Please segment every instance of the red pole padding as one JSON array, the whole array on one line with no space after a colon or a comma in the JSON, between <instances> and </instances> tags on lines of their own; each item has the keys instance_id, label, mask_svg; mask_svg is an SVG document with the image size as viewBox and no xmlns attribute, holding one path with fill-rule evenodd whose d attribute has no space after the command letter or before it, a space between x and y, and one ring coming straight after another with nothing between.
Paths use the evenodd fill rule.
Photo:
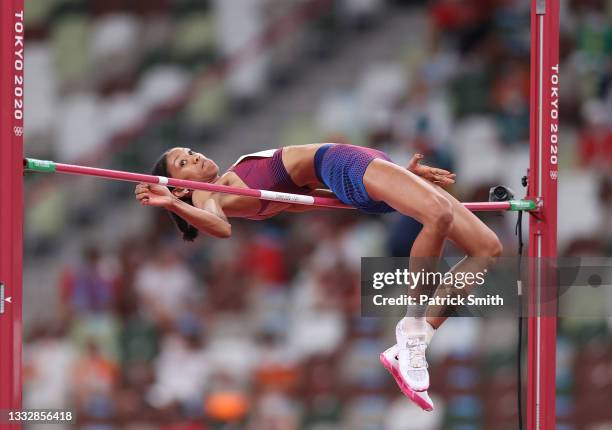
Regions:
<instances>
[{"instance_id":1,"label":"red pole padding","mask_svg":"<svg viewBox=\"0 0 612 430\"><path fill-rule=\"evenodd\" d=\"M23 152L24 80L24 23L23 0L3 0L0 9L0 193L0 282L0 361L0 410L21 409L22 401L22 382L21 367L22 345L22 240L23 218L23 171L22 164ZM20 428L19 424L4 423L0 423L0 428L12 430Z\"/></svg>"},{"instance_id":2,"label":"red pole padding","mask_svg":"<svg viewBox=\"0 0 612 430\"><path fill-rule=\"evenodd\" d=\"M528 346L527 371L528 375L527 398L527 430L553 430L556 426L556 376L557 284L554 262L557 255L557 197L559 120L559 0L532 0L531 27L531 145L528 198L538 202L540 210L537 216L530 216L529 233Z\"/></svg>"}]
</instances>

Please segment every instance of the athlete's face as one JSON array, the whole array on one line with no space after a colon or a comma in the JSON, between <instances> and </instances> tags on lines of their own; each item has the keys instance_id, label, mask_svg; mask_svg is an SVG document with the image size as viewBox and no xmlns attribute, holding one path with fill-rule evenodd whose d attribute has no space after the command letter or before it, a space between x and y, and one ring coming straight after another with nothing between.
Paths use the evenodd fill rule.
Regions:
<instances>
[{"instance_id":1,"label":"athlete's face","mask_svg":"<svg viewBox=\"0 0 612 430\"><path fill-rule=\"evenodd\" d=\"M169 150L166 157L167 171L172 178L208 182L217 177L219 169L215 162L210 159L206 158L203 154L195 152L189 148L182 148L179 147Z\"/></svg>"}]
</instances>

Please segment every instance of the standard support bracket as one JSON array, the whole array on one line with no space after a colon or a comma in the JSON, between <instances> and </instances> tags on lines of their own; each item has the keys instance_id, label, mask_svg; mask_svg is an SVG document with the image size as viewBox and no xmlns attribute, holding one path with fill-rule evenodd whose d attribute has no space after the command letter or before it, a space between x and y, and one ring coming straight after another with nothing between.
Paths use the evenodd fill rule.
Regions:
<instances>
[{"instance_id":1,"label":"standard support bracket","mask_svg":"<svg viewBox=\"0 0 612 430\"><path fill-rule=\"evenodd\" d=\"M542 220L543 218L542 216L544 208L544 201L542 197L532 197L530 201L534 204L534 209L530 211L529 210L529 214L538 220Z\"/></svg>"}]
</instances>

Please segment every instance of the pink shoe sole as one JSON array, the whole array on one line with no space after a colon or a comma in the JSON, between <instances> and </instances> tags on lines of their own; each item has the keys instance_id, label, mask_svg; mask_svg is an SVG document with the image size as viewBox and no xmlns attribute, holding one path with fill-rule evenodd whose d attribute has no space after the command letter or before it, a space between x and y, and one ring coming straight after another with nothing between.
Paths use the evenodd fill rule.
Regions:
<instances>
[{"instance_id":1,"label":"pink shoe sole","mask_svg":"<svg viewBox=\"0 0 612 430\"><path fill-rule=\"evenodd\" d=\"M407 397L414 403L422 409L426 411L433 411L433 405L419 395L419 393L411 389L403 380L399 372L388 360L385 356L381 353L379 357L382 364L392 375L403 394Z\"/></svg>"}]
</instances>

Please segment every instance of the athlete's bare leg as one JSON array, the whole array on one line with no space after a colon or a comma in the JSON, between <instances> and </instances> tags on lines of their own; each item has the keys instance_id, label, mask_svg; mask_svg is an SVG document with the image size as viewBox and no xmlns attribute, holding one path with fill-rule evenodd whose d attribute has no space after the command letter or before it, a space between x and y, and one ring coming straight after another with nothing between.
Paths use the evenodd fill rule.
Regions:
<instances>
[{"instance_id":1,"label":"athlete's bare leg","mask_svg":"<svg viewBox=\"0 0 612 430\"><path fill-rule=\"evenodd\" d=\"M452 269L456 271L475 272L483 270L495 258L502 253L502 245L494 232L475 215L467 209L455 198L442 188L419 177L399 166L384 160L374 160L364 174L364 184L369 195L375 200L382 200L398 211L415 219L423 224L423 228L414 243L410 254L411 260L418 261L426 269L435 269L435 259L440 256L445 239L449 238L465 251L467 257ZM439 327L446 318L442 316L430 316L427 321L435 328ZM411 270L418 269L411 266Z\"/></svg>"}]
</instances>

